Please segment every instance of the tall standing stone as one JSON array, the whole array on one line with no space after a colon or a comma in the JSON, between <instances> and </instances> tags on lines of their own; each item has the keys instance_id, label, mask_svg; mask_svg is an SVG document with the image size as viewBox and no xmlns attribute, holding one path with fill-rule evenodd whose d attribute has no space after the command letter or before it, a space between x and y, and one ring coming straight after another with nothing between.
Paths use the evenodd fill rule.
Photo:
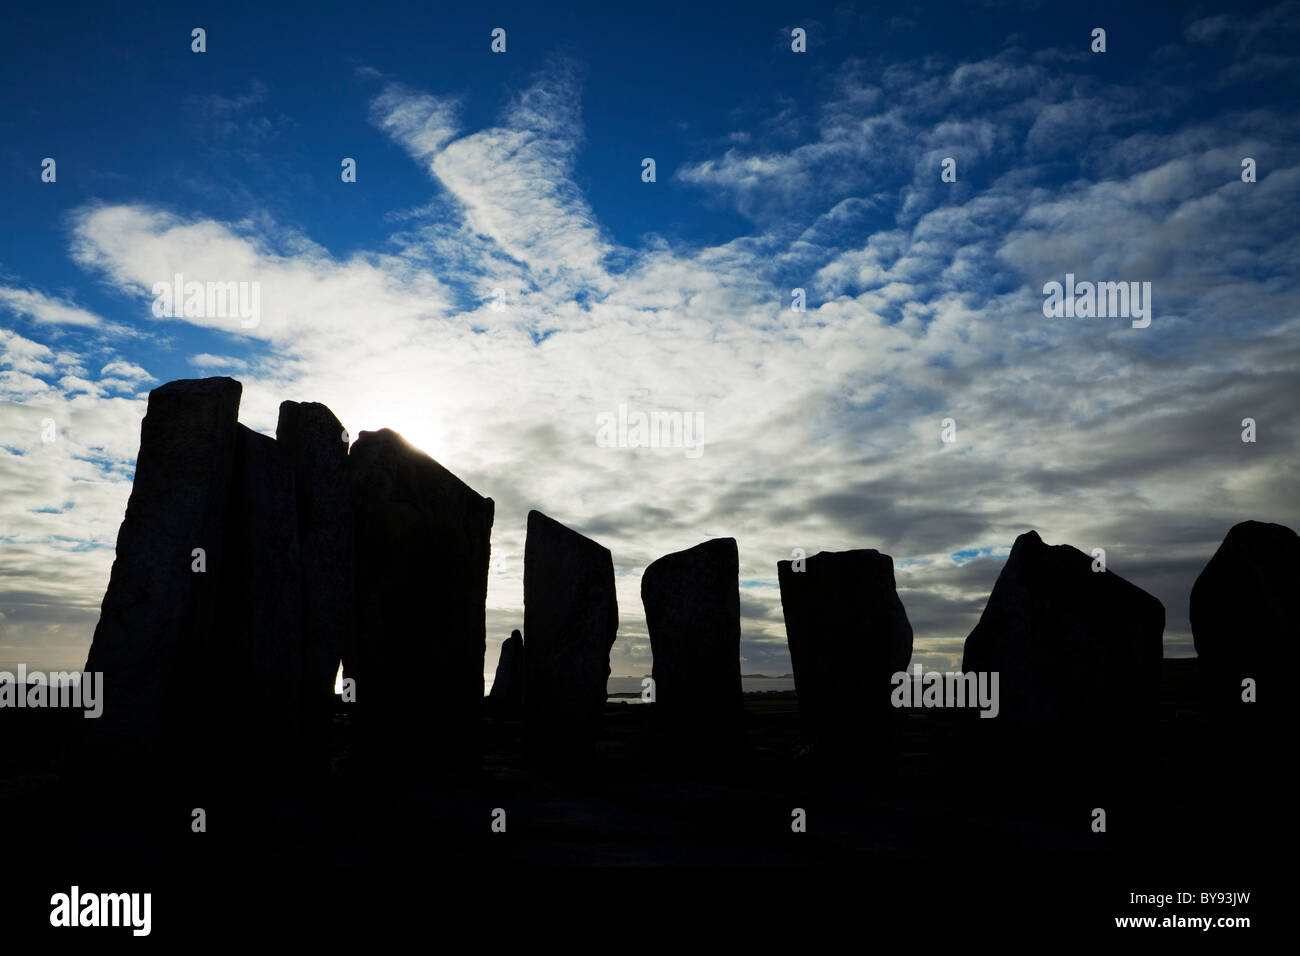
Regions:
<instances>
[{"instance_id":1,"label":"tall standing stone","mask_svg":"<svg viewBox=\"0 0 1300 956\"><path fill-rule=\"evenodd\" d=\"M228 777L231 768L243 765L258 773L278 775L294 771L301 746L300 730L302 577L293 462L276 440L239 425L236 430L235 460L223 560L217 568L221 596L214 627L194 669L193 683L202 688L212 740L219 742L215 755L227 764L214 769Z\"/></svg>"},{"instance_id":2,"label":"tall standing stone","mask_svg":"<svg viewBox=\"0 0 1300 956\"><path fill-rule=\"evenodd\" d=\"M345 648L344 674L355 680L358 721L370 756L435 771L444 763L466 768L478 762L485 648L485 610L494 504L392 430L361 433L347 458L354 541L354 627Z\"/></svg>"},{"instance_id":3,"label":"tall standing stone","mask_svg":"<svg viewBox=\"0 0 1300 956\"><path fill-rule=\"evenodd\" d=\"M1223 712L1245 716L1266 700L1280 699L1283 690L1276 685L1261 687L1267 670L1277 673L1281 663L1300 642L1300 615L1296 608L1296 594L1300 581L1300 536L1281 524L1247 521L1233 526L1194 584L1190 597L1190 621L1200 666L1215 708ZM1255 703L1243 701L1243 681L1249 678L1255 680Z\"/></svg>"},{"instance_id":4,"label":"tall standing stone","mask_svg":"<svg viewBox=\"0 0 1300 956\"><path fill-rule=\"evenodd\" d=\"M1000 713L996 720L1014 729L1044 736L1066 731L1085 731L1114 744L1110 730L1137 729L1150 715L1150 706L1160 679L1165 611L1158 599L1110 571L1093 571L1093 558L1068 545L1048 546L1034 530L1018 536L977 624L966 640L962 668L966 672L999 672Z\"/></svg>"},{"instance_id":5,"label":"tall standing stone","mask_svg":"<svg viewBox=\"0 0 1300 956\"><path fill-rule=\"evenodd\" d=\"M803 570L794 561L778 561L778 579L800 711L810 731L820 740L855 747L879 745L886 737L885 727L890 712L891 674L906 669L912 650L912 630L896 588L891 557L871 549L822 553L802 560Z\"/></svg>"},{"instance_id":6,"label":"tall standing stone","mask_svg":"<svg viewBox=\"0 0 1300 956\"><path fill-rule=\"evenodd\" d=\"M737 544L734 538L719 538L660 558L646 568L640 585L652 650L656 717L662 727L682 741L708 746L734 739L740 728L741 684L739 660L740 616Z\"/></svg>"},{"instance_id":7,"label":"tall standing stone","mask_svg":"<svg viewBox=\"0 0 1300 956\"><path fill-rule=\"evenodd\" d=\"M333 706L335 682L351 617L352 589L352 548L347 469L348 443L341 423L324 404L284 401L280 407L276 439L293 464L302 559L302 707L305 757L319 769L325 765Z\"/></svg>"},{"instance_id":8,"label":"tall standing stone","mask_svg":"<svg viewBox=\"0 0 1300 956\"><path fill-rule=\"evenodd\" d=\"M488 698L490 712L495 716L503 718L516 718L521 715L524 698L524 653L522 636L518 630L513 630L508 639L502 643L494 681Z\"/></svg>"},{"instance_id":9,"label":"tall standing stone","mask_svg":"<svg viewBox=\"0 0 1300 956\"><path fill-rule=\"evenodd\" d=\"M525 626L524 637L526 717L530 748L535 757L557 761L582 760L591 755L601 722L609 674L609 653L618 630L618 613L611 551L539 512L531 511L528 516L524 569Z\"/></svg>"},{"instance_id":10,"label":"tall standing stone","mask_svg":"<svg viewBox=\"0 0 1300 956\"><path fill-rule=\"evenodd\" d=\"M104 710L100 719L85 721L87 761L125 771L142 768L195 749L188 719L198 705L185 685L204 649L212 647L234 464L241 384L230 378L172 381L150 392L132 489L117 541L116 556L85 669L104 674ZM195 549L201 549L205 571L195 571Z\"/></svg>"}]
</instances>

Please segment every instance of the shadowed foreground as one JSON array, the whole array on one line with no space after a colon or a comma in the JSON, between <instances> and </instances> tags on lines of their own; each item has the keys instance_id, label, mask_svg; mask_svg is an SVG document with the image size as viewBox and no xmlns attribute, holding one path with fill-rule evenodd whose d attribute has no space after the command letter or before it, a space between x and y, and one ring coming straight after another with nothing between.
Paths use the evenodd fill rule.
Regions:
<instances>
[{"instance_id":1,"label":"shadowed foreground","mask_svg":"<svg viewBox=\"0 0 1300 956\"><path fill-rule=\"evenodd\" d=\"M377 786L353 763L351 714L340 704L332 724L329 776L290 791L262 787L258 779L234 780L227 803L207 806L207 833L192 833L185 795L168 791L165 781L149 793L92 792L68 774L62 741L76 715L57 711L0 711L0 731L9 754L19 734L25 745L0 776L0 805L6 819L25 823L10 839L11 860L25 860L20 880L8 872L9 912L30 914L29 931L48 929L49 897L77 881L82 887L153 892L155 933L191 933L220 919L283 918L283 906L300 907L310 921L385 910L437 883L439 919L493 912L496 889L528 886L518 906L546 906L580 890L590 905L622 899L627 892L705 889L721 878L731 890L818 908L841 902L868 919L896 919L902 914L954 921L974 908L1009 924L1105 930L1114 916L1140 912L1127 904L1130 893L1182 888L1254 890L1261 854L1278 836L1265 831L1274 799L1249 751L1226 738L1203 706L1196 660L1169 660L1158 688L1159 714L1147 760L1123 760L1124 776L1080 775L1061 754L1002 756L970 713L913 709L897 713L897 755L848 766L805 752L793 693L747 694L743 702L747 745L728 760L684 770L659 758L650 705L607 704L593 766L577 775L545 775L529 769L520 722L484 717L482 770L432 779L417 746L410 749L411 774ZM1092 833L1089 816L1096 805L1108 810L1107 833ZM791 832L793 809L806 811L807 833ZM491 832L496 808L505 809L506 832Z\"/></svg>"}]
</instances>

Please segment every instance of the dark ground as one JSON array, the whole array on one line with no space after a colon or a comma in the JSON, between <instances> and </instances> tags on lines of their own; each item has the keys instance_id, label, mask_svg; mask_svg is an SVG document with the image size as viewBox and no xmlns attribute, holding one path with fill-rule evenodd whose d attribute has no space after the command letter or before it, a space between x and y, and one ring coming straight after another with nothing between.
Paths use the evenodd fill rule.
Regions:
<instances>
[{"instance_id":1,"label":"dark ground","mask_svg":"<svg viewBox=\"0 0 1300 956\"><path fill-rule=\"evenodd\" d=\"M709 753L687 768L652 733L649 706L609 703L594 763L585 773L543 774L526 766L519 723L485 718L483 773L455 779L437 776L438 756L410 741L409 764L381 780L355 757L350 715L336 715L330 774L287 792L230 768L225 798L195 795L165 774L144 790L75 774L65 745L79 712L0 711L0 808L7 860L0 876L0 930L9 940L49 931L50 895L77 883L84 891L151 891L155 938L191 941L219 936L325 934L354 930L382 940L389 930L466 931L472 944L517 932L614 944L669 931L677 919L700 917L723 935L785 933L816 944L810 929L838 924L859 939L964 934L987 941L1032 932L1045 941L1094 932L1143 935L1162 930L1114 929L1114 916L1248 915L1257 927L1281 841L1276 753L1222 725L1198 705L1196 661L1165 661L1158 725L1150 733L1105 738L1091 760L1079 761L1049 741L992 745L985 722L951 710L900 711L895 746L849 755L820 753L801 736L796 696L780 692L745 697L747 747L732 759ZM1129 894L1192 891L1197 905L1158 908L1130 904ZM128 930L60 929L79 943L132 942ZM1201 891L1251 892L1251 903L1234 909L1199 904ZM191 833L191 808L207 809L207 833ZM1092 832L1092 808L1107 810L1107 833ZM806 810L807 833L791 832L793 808ZM506 833L491 832L493 809L506 811Z\"/></svg>"}]
</instances>

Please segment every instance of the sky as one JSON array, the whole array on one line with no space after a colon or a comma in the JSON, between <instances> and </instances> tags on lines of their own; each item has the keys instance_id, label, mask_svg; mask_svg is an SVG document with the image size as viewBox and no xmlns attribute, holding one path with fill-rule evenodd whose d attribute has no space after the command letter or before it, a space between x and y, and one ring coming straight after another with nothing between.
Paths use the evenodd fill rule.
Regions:
<instances>
[{"instance_id":1,"label":"sky","mask_svg":"<svg viewBox=\"0 0 1300 956\"><path fill-rule=\"evenodd\" d=\"M1298 527L1299 376L1300 2L1273 4L890 4L744 3L705 12L689 4L477 4L460 13L434 4L115 6L110 10L31 4L5 12L0 64L0 669L75 669L84 665L125 509L149 390L169 380L227 374L243 382L241 422L272 435L281 400L325 402L352 433L390 426L495 502L486 671L521 616L526 512L537 508L612 549L621 611L612 673L637 676L651 669L639 579L650 561L714 537L736 537L740 556L743 673L789 672L775 563L803 552L872 547L890 555L915 636L914 664L952 669L1016 536L1035 528L1048 543L1105 549L1107 566L1165 604L1167 656L1193 654L1186 602L1194 579L1233 523L1252 518ZM1150 282L1151 319L1044 315L1045 283ZM185 281L257 284L260 315L156 315L155 284ZM675 413L695 426L693 447L628 447L599 437L618 411Z\"/></svg>"}]
</instances>

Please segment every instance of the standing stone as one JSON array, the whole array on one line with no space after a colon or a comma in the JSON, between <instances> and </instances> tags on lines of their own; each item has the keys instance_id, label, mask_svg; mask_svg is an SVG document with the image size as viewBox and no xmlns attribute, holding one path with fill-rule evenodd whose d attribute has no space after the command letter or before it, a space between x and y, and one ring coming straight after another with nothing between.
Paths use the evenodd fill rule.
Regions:
<instances>
[{"instance_id":1,"label":"standing stone","mask_svg":"<svg viewBox=\"0 0 1300 956\"><path fill-rule=\"evenodd\" d=\"M354 627L345 648L344 675L355 680L358 727L371 758L436 773L441 764L428 765L430 759L466 769L478 765L485 648L485 610L494 504L393 431L361 432L347 459L354 542Z\"/></svg>"},{"instance_id":2,"label":"standing stone","mask_svg":"<svg viewBox=\"0 0 1300 956\"><path fill-rule=\"evenodd\" d=\"M490 712L499 718L516 719L521 715L524 697L524 653L522 636L518 630L513 630L509 638L502 644L494 681L488 698Z\"/></svg>"},{"instance_id":3,"label":"standing stone","mask_svg":"<svg viewBox=\"0 0 1300 956\"><path fill-rule=\"evenodd\" d=\"M293 463L276 440L239 425L236 432L235 459L224 560L219 572L222 598L209 644L196 668L195 679L204 689L208 715L216 722L211 734L231 767L247 763L254 773L286 774L295 770L301 747L300 697L302 674L302 572Z\"/></svg>"},{"instance_id":4,"label":"standing stone","mask_svg":"<svg viewBox=\"0 0 1300 956\"><path fill-rule=\"evenodd\" d=\"M887 738L892 674L906 669L912 652L912 630L896 588L891 557L874 550L823 552L803 560L804 570L796 570L794 561L778 561L778 579L800 711L809 730L818 740L854 747L878 746Z\"/></svg>"},{"instance_id":5,"label":"standing stone","mask_svg":"<svg viewBox=\"0 0 1300 956\"><path fill-rule=\"evenodd\" d=\"M654 711L659 725L683 742L705 746L734 741L741 724L741 684L739 660L740 612L737 545L734 538L719 538L661 558L649 565L642 576L641 591L653 655Z\"/></svg>"},{"instance_id":6,"label":"standing stone","mask_svg":"<svg viewBox=\"0 0 1300 956\"><path fill-rule=\"evenodd\" d=\"M1248 521L1233 526L1194 584L1190 597L1190 621L1200 665L1215 709L1240 715L1251 713L1266 700L1278 699L1286 692L1275 683L1265 688L1263 678L1271 666L1275 674L1279 665L1300 642L1300 618L1295 603L1300 580L1300 538L1292 529L1278 524ZM1247 678L1255 679L1256 700L1252 705L1242 700L1243 680Z\"/></svg>"},{"instance_id":7,"label":"standing stone","mask_svg":"<svg viewBox=\"0 0 1300 956\"><path fill-rule=\"evenodd\" d=\"M277 440L293 464L302 559L302 691L304 748L307 761L320 770L326 765L330 724L334 706L334 686L351 617L352 577L352 548L347 476L348 445L340 422L324 404L286 401L280 405Z\"/></svg>"},{"instance_id":8,"label":"standing stone","mask_svg":"<svg viewBox=\"0 0 1300 956\"><path fill-rule=\"evenodd\" d=\"M1150 706L1161 677L1162 639L1165 617L1163 605L1154 597L1110 571L1092 571L1093 558L1068 545L1049 546L1032 530L1018 537L990 595L979 622L966 640L962 665L963 672L999 672L1000 714L994 720L1016 730L1046 737L1063 731L1088 732L1095 743L1116 744L1113 734L1142 726L1150 715Z\"/></svg>"},{"instance_id":9,"label":"standing stone","mask_svg":"<svg viewBox=\"0 0 1300 956\"><path fill-rule=\"evenodd\" d=\"M87 763L122 771L161 769L179 754L193 752L192 727L185 718L204 703L193 701L185 685L197 660L213 643L233 471L241 384L229 377L168 382L150 392L131 494L117 540L116 555L85 670L103 673L104 712L99 719L84 721ZM203 549L206 571L195 572L193 549Z\"/></svg>"},{"instance_id":10,"label":"standing stone","mask_svg":"<svg viewBox=\"0 0 1300 956\"><path fill-rule=\"evenodd\" d=\"M591 757L606 700L610 651L617 633L618 613L611 551L539 512L531 511L528 516L524 569L525 635L525 702L530 749L535 757L561 762Z\"/></svg>"}]
</instances>

